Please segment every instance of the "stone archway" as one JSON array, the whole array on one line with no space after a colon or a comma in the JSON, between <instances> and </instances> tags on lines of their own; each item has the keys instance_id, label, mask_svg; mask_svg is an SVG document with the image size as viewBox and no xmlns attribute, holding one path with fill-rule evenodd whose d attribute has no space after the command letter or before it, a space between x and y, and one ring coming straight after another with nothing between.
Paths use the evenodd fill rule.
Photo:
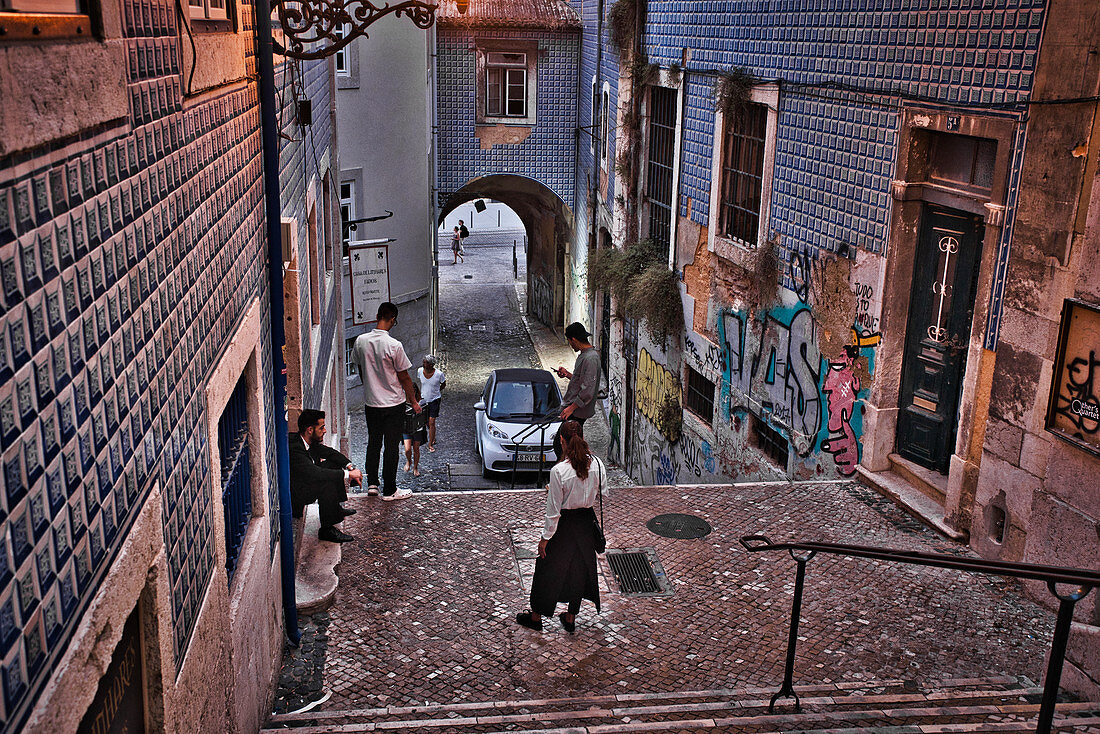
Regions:
<instances>
[{"instance_id":1,"label":"stone archway","mask_svg":"<svg viewBox=\"0 0 1100 734\"><path fill-rule=\"evenodd\" d=\"M566 297L565 264L574 228L573 214L569 206L549 188L534 179L512 174L497 174L474 178L450 196L439 211L439 224L458 207L471 200L484 198L496 200L510 207L520 218L527 233L527 313L551 328L559 328L564 325Z\"/></svg>"}]
</instances>

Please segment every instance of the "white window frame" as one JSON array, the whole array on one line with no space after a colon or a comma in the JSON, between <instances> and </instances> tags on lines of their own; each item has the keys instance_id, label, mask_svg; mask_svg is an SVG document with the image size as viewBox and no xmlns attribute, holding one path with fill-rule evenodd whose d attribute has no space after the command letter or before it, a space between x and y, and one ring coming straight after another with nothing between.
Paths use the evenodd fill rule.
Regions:
<instances>
[{"instance_id":1,"label":"white window frame","mask_svg":"<svg viewBox=\"0 0 1100 734\"><path fill-rule=\"evenodd\" d=\"M532 126L536 123L537 111L537 85L538 47L536 43L527 41L492 41L476 48L476 86L477 122L481 124L498 124ZM500 84L500 107L490 111L490 88ZM523 109L521 114L516 110L508 110L509 102L519 101L516 92L523 90ZM499 79L493 83L494 72L499 73Z\"/></svg>"},{"instance_id":2,"label":"white window frame","mask_svg":"<svg viewBox=\"0 0 1100 734\"><path fill-rule=\"evenodd\" d=\"M345 246L351 241L351 232L347 223L356 218L355 211L355 198L356 193L354 180L340 181L340 215L341 237L342 244Z\"/></svg>"},{"instance_id":3,"label":"white window frame","mask_svg":"<svg viewBox=\"0 0 1100 734\"><path fill-rule=\"evenodd\" d=\"M606 172L610 158L609 154L610 142L610 127L609 123L610 109L610 87L608 82L604 82L601 94L601 115L600 120L601 128L599 132L602 141L601 160L601 166Z\"/></svg>"},{"instance_id":4,"label":"white window frame","mask_svg":"<svg viewBox=\"0 0 1100 734\"><path fill-rule=\"evenodd\" d=\"M335 76L339 77L350 78L351 76L350 54L351 44L339 49L334 56ZM345 39L350 31L350 24L344 23L336 27L333 31L334 35L341 39ZM354 44L354 40L350 43Z\"/></svg>"},{"instance_id":5,"label":"white window frame","mask_svg":"<svg viewBox=\"0 0 1100 734\"><path fill-rule=\"evenodd\" d=\"M720 211L722 191L722 165L725 141L725 116L720 110L716 111L712 153L712 163L709 218L708 250L728 259L734 259L738 250L753 250L766 242L770 234L769 222L772 199L779 100L779 88L775 83L754 87L750 102L763 105L767 108L764 157L761 181L760 209L758 215L757 242L746 242L738 238L729 237L719 233Z\"/></svg>"},{"instance_id":6,"label":"white window frame","mask_svg":"<svg viewBox=\"0 0 1100 734\"><path fill-rule=\"evenodd\" d=\"M79 0L0 0L0 12L9 12L39 14L87 14L79 8Z\"/></svg>"}]
</instances>

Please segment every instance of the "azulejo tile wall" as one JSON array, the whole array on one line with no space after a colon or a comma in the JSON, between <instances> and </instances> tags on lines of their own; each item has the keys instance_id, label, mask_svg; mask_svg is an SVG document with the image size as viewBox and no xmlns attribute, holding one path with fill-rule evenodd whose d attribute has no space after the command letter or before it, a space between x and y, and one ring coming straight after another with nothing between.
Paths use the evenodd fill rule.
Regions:
<instances>
[{"instance_id":1,"label":"azulejo tile wall","mask_svg":"<svg viewBox=\"0 0 1100 734\"><path fill-rule=\"evenodd\" d=\"M440 203L475 177L499 174L522 175L539 181L561 198L571 209L575 208L574 194L575 130L577 123L577 88L579 53L579 34L554 31L483 30L465 31L440 28L437 32L437 86L439 159L438 182ZM537 102L536 125L523 143L496 145L483 151L475 134L475 53L473 45L480 38L504 38L538 42L541 50L537 63Z\"/></svg>"},{"instance_id":2,"label":"azulejo tile wall","mask_svg":"<svg viewBox=\"0 0 1100 734\"><path fill-rule=\"evenodd\" d=\"M125 122L0 162L0 520L0 729L17 729L57 662L151 489L161 487L176 666L181 665L215 564L213 498L210 489L204 383L251 300L259 297L263 311L261 390L266 404L267 436L274 435L261 148L256 86L239 84L183 103L176 11L171 3L151 1L123 3L129 104ZM269 487L274 553L278 497ZM267 441L268 474L275 477L274 441ZM251 10L244 4L239 15L247 33Z\"/></svg>"},{"instance_id":3,"label":"azulejo tile wall","mask_svg":"<svg viewBox=\"0 0 1100 734\"><path fill-rule=\"evenodd\" d=\"M714 134L714 84L722 72L740 66L762 81L778 81L781 87L770 231L781 235L781 254L786 260L795 252L837 251L851 245L883 255L891 210L890 185L896 160L902 96L989 114L1012 114L1014 105L1029 96L1043 27L1045 3L1040 0L1018 0L994 4L973 0L889 0L885 3L787 0L763 4L746 0L648 0L644 46L651 60L665 67L681 63L683 48L691 49L685 73L686 94L680 215L708 225ZM1003 274L998 269L986 346L995 345ZM1012 227L1011 208L997 256L1006 263ZM1022 137L1014 151L1013 170L1017 172L1022 160Z\"/></svg>"}]
</instances>

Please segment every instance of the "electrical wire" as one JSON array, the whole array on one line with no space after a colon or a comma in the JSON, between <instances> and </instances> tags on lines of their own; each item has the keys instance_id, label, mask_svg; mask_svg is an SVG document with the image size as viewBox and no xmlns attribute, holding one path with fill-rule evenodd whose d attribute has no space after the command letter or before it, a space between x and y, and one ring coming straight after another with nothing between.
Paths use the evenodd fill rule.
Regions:
<instances>
[{"instance_id":1,"label":"electrical wire","mask_svg":"<svg viewBox=\"0 0 1100 734\"><path fill-rule=\"evenodd\" d=\"M187 87L185 95L189 97L192 93L192 87L193 79L197 63L197 50L189 19L184 13L182 7L181 0L176 0L175 4L180 20L181 24L186 30L190 42L192 53L192 61L190 70L188 76Z\"/></svg>"}]
</instances>

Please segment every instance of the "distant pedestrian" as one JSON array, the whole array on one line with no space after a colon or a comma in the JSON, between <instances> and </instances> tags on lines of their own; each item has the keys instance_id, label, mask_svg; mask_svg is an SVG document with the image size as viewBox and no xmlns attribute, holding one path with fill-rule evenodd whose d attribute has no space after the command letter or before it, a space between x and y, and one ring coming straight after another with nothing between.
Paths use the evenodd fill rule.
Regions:
<instances>
[{"instance_id":1,"label":"distant pedestrian","mask_svg":"<svg viewBox=\"0 0 1100 734\"><path fill-rule=\"evenodd\" d=\"M405 410L403 436L406 461L404 468L405 472L411 469L414 476L420 476L419 466L420 450L421 445L427 443L427 415L425 411L416 412L411 404L406 403ZM414 388L417 400L421 400L421 390L414 382Z\"/></svg>"},{"instance_id":2,"label":"distant pedestrian","mask_svg":"<svg viewBox=\"0 0 1100 734\"><path fill-rule=\"evenodd\" d=\"M457 264L460 258L464 260L463 253L464 255L459 227L455 226L452 238L452 250L454 254L454 260L453 264Z\"/></svg>"},{"instance_id":3,"label":"distant pedestrian","mask_svg":"<svg viewBox=\"0 0 1100 734\"><path fill-rule=\"evenodd\" d=\"M368 431L367 455L365 465L368 484L368 495L377 495L379 490L379 460L382 453L382 494L384 500L400 500L411 496L412 492L406 488L398 490L396 480L397 467L404 424L404 406L407 401L417 414L422 410L415 393L413 381L407 371L411 364L400 341L392 337L389 332L398 320L398 307L392 303L384 302L379 306L376 317L377 325L373 331L359 336L354 345L354 358L364 385L365 413Z\"/></svg>"},{"instance_id":4,"label":"distant pedestrian","mask_svg":"<svg viewBox=\"0 0 1100 734\"><path fill-rule=\"evenodd\" d=\"M424 410L427 415L428 435L428 452L434 452L436 444L436 424L440 411L442 393L446 386L446 381L444 373L436 368L436 358L429 354L422 359L422 366L417 372L423 395L423 404Z\"/></svg>"},{"instance_id":5,"label":"distant pedestrian","mask_svg":"<svg viewBox=\"0 0 1100 734\"><path fill-rule=\"evenodd\" d=\"M609 415L609 427L610 439L607 456L612 465L616 463L615 456L617 451L621 449L620 440L621 422L621 418L614 403L612 403Z\"/></svg>"},{"instance_id":6,"label":"distant pedestrian","mask_svg":"<svg viewBox=\"0 0 1100 734\"><path fill-rule=\"evenodd\" d=\"M601 372L599 353L589 341L591 335L580 322L574 322L567 326L564 333L571 348L578 353L572 373L560 365L557 370L558 377L569 378L569 383L562 403L561 420L573 419L583 426L584 422L594 414ZM560 437L556 435L554 441L554 448L558 458L562 456Z\"/></svg>"},{"instance_id":7,"label":"distant pedestrian","mask_svg":"<svg viewBox=\"0 0 1100 734\"><path fill-rule=\"evenodd\" d=\"M595 530L596 516L593 507L600 492L606 493L606 469L601 461L593 455L581 432L580 424L572 419L563 424L561 431L565 454L563 459L552 468L546 503L544 529L540 540L530 595L530 610L516 615L516 623L534 630L543 630L542 616L553 616L558 602L565 602L569 608L558 617L566 631L573 634L582 599L590 599L599 613L600 603L596 562L597 538Z\"/></svg>"},{"instance_id":8,"label":"distant pedestrian","mask_svg":"<svg viewBox=\"0 0 1100 734\"><path fill-rule=\"evenodd\" d=\"M463 247L463 255L464 253L464 242L470 235L469 231L462 220L460 218L459 225L461 243Z\"/></svg>"}]
</instances>

